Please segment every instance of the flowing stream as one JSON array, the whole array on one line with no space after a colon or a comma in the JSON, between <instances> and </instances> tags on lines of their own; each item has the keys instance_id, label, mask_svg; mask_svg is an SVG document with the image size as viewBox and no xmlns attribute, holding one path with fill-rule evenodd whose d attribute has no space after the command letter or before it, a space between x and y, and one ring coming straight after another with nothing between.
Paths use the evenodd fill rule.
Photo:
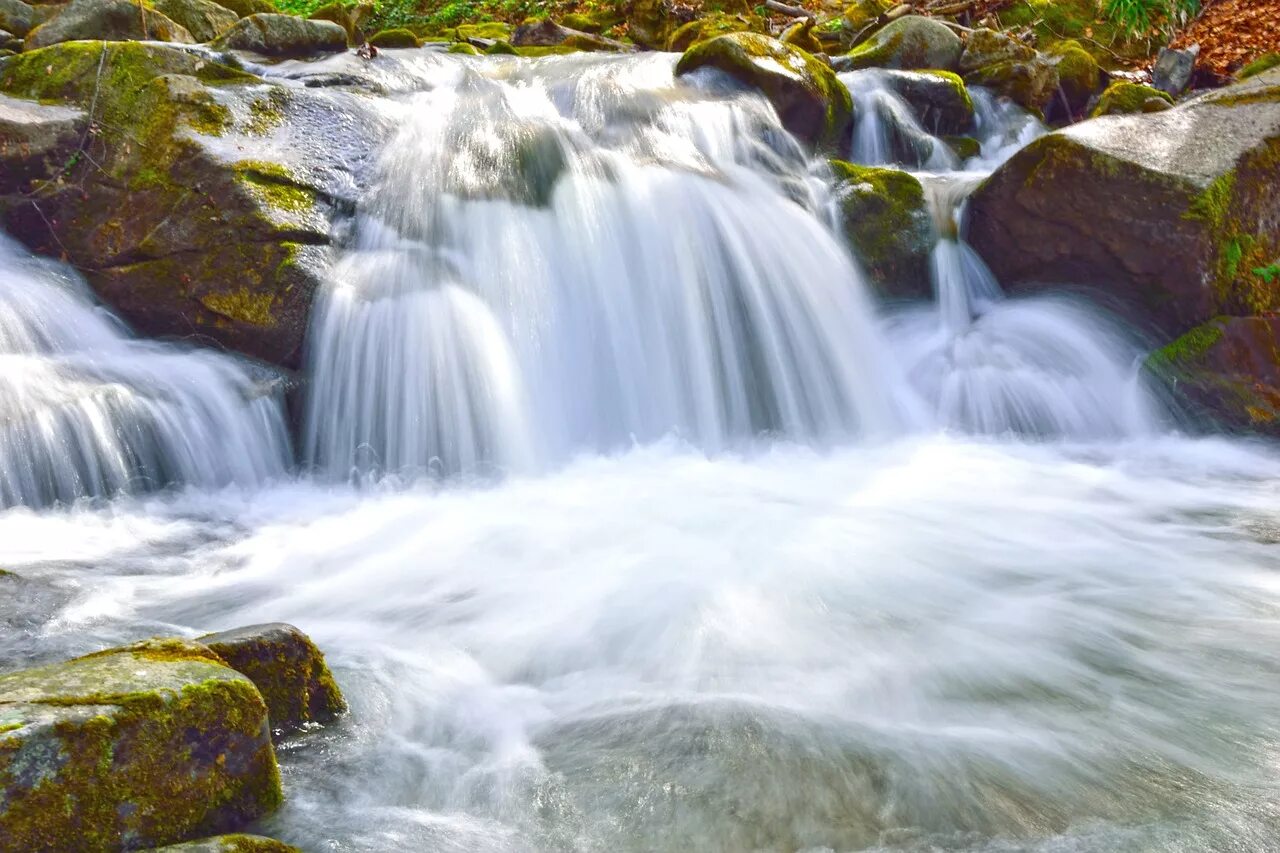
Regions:
<instances>
[{"instance_id":1,"label":"flowing stream","mask_svg":"<svg viewBox=\"0 0 1280 853\"><path fill-rule=\"evenodd\" d=\"M388 51L369 67L402 131L385 150L310 331L305 419L294 470L274 387L233 359L134 340L65 271L0 246L0 498L0 566L0 669L48 661L155 634L192 634L270 620L296 623L325 650L353 713L280 749L288 804L256 829L311 850L603 850L1183 851L1272 849L1279 831L1280 454L1268 444L1177 434L1175 417L1140 377L1141 343L1100 313L1066 298L1008 299L960 234L964 198L981 177L1043 129L978 91L978 155L963 163L872 75L845 77L862 109L852 156L868 164L897 162L886 139L909 139L942 236L933 252L934 300L882 306L828 220L835 188L825 163L808 159L765 101L713 75L672 81L673 56L488 59Z\"/></svg>"}]
</instances>

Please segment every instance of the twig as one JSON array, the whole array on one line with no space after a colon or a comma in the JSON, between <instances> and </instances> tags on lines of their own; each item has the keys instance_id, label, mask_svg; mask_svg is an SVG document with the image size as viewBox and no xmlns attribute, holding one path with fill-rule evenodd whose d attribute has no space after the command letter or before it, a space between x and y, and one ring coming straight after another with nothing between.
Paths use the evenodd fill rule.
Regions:
<instances>
[{"instance_id":1,"label":"twig","mask_svg":"<svg viewBox=\"0 0 1280 853\"><path fill-rule=\"evenodd\" d=\"M764 0L764 5L767 9L786 16L796 18L815 18L813 13L802 8L787 5L776 0Z\"/></svg>"}]
</instances>

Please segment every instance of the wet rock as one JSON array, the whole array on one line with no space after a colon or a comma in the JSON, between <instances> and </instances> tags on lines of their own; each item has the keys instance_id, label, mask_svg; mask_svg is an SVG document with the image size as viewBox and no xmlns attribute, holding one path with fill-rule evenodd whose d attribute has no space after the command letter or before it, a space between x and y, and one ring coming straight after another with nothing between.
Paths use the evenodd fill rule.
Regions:
<instances>
[{"instance_id":1,"label":"wet rock","mask_svg":"<svg viewBox=\"0 0 1280 853\"><path fill-rule=\"evenodd\" d=\"M625 51L633 48L620 42L566 27L547 19L530 19L519 26L513 31L510 43L516 47L540 47L567 46L578 50L597 51Z\"/></svg>"},{"instance_id":2,"label":"wet rock","mask_svg":"<svg viewBox=\"0 0 1280 853\"><path fill-rule=\"evenodd\" d=\"M954 73L942 71L884 71L881 77L889 87L909 104L922 126L935 135L955 135L962 134L972 129L974 121L974 106L963 80Z\"/></svg>"},{"instance_id":3,"label":"wet rock","mask_svg":"<svg viewBox=\"0 0 1280 853\"><path fill-rule=\"evenodd\" d=\"M420 46L420 42L411 31L401 28L384 30L374 34L368 39L368 43L378 48L415 48Z\"/></svg>"},{"instance_id":4,"label":"wet rock","mask_svg":"<svg viewBox=\"0 0 1280 853\"><path fill-rule=\"evenodd\" d=\"M86 139L86 155L61 180L47 182L36 196L0 196L0 213L8 230L36 251L63 256L83 271L97 293L143 334L201 339L284 366L297 366L312 296L326 272L333 222L353 210L356 182L350 169L367 160L376 135L387 127L357 93L280 86L172 48L138 43L72 42L17 56L0 67L0 90L32 101L57 100L94 110L95 132Z\"/></svg>"},{"instance_id":5,"label":"wet rock","mask_svg":"<svg viewBox=\"0 0 1280 853\"><path fill-rule=\"evenodd\" d=\"M273 730L283 733L299 730L309 724L330 722L345 710L346 705L320 651L306 635L291 625L275 623L247 627L203 636L197 641L207 646L229 665L252 680L266 701Z\"/></svg>"},{"instance_id":6,"label":"wet rock","mask_svg":"<svg viewBox=\"0 0 1280 853\"><path fill-rule=\"evenodd\" d=\"M274 839L254 835L234 834L212 837L153 849L144 853L303 853L297 848Z\"/></svg>"},{"instance_id":7,"label":"wet rock","mask_svg":"<svg viewBox=\"0 0 1280 853\"><path fill-rule=\"evenodd\" d=\"M804 18L788 26L779 36L779 40L786 44L793 46L812 54L819 54L824 52L824 46L815 35L814 26L816 22L816 18Z\"/></svg>"},{"instance_id":8,"label":"wet rock","mask_svg":"<svg viewBox=\"0 0 1280 853\"><path fill-rule=\"evenodd\" d=\"M968 35L958 63L960 72L969 72L988 66L1006 62L1025 62L1034 58L1037 52L1031 47L1004 33L989 29L978 29Z\"/></svg>"},{"instance_id":9,"label":"wet rock","mask_svg":"<svg viewBox=\"0 0 1280 853\"><path fill-rule=\"evenodd\" d=\"M73 159L88 128L87 116L84 111L67 107L37 104L0 94L0 194L20 192L30 189L31 182L57 174Z\"/></svg>"},{"instance_id":10,"label":"wet rock","mask_svg":"<svg viewBox=\"0 0 1280 853\"><path fill-rule=\"evenodd\" d=\"M983 86L1031 111L1042 114L1058 90L1059 80L1056 64L1042 56L1037 55L1028 61L1006 61L980 68L965 75L966 84Z\"/></svg>"},{"instance_id":11,"label":"wet rock","mask_svg":"<svg viewBox=\"0 0 1280 853\"><path fill-rule=\"evenodd\" d=\"M673 33L683 22L675 20L670 3L665 0L632 0L627 17L627 32L632 41L640 46L661 51L668 43Z\"/></svg>"},{"instance_id":12,"label":"wet rock","mask_svg":"<svg viewBox=\"0 0 1280 853\"><path fill-rule=\"evenodd\" d=\"M63 42L86 39L118 41L125 40L151 40L184 43L195 41L188 31L159 11L144 7L136 0L73 0L52 18L30 31L25 42L25 50L32 50Z\"/></svg>"},{"instance_id":13,"label":"wet rock","mask_svg":"<svg viewBox=\"0 0 1280 853\"><path fill-rule=\"evenodd\" d=\"M4 30L20 38L25 36L36 25L36 14L34 8L21 0L0 0L0 30Z\"/></svg>"},{"instance_id":14,"label":"wet rock","mask_svg":"<svg viewBox=\"0 0 1280 853\"><path fill-rule=\"evenodd\" d=\"M696 43L722 35L740 32L751 32L764 33L768 30L762 18L755 15L719 13L712 13L684 24L674 31L667 44L667 50L674 52L684 52Z\"/></svg>"},{"instance_id":15,"label":"wet rock","mask_svg":"<svg viewBox=\"0 0 1280 853\"><path fill-rule=\"evenodd\" d=\"M0 676L0 821L6 850L114 850L158 845L235 829L275 810L283 799L268 728L266 705L250 680L222 664L207 648L179 640L145 642L45 667Z\"/></svg>"},{"instance_id":16,"label":"wet rock","mask_svg":"<svg viewBox=\"0 0 1280 853\"><path fill-rule=\"evenodd\" d=\"M959 36L944 24L931 18L909 15L896 20L877 31L866 41L851 50L836 67L841 71L875 67L905 70L924 70L929 69L957 71L963 47Z\"/></svg>"},{"instance_id":17,"label":"wet rock","mask_svg":"<svg viewBox=\"0 0 1280 853\"><path fill-rule=\"evenodd\" d=\"M1081 115L1087 108L1090 101L1103 87L1105 76L1095 58L1076 41L1065 41L1052 44L1044 53L1055 65L1057 71L1061 98L1065 101L1066 115L1057 114L1059 118L1068 119Z\"/></svg>"},{"instance_id":18,"label":"wet rock","mask_svg":"<svg viewBox=\"0 0 1280 853\"><path fill-rule=\"evenodd\" d=\"M1155 112L1173 105L1172 97L1165 93L1149 86L1123 81L1117 81L1109 85L1092 111L1090 117Z\"/></svg>"},{"instance_id":19,"label":"wet rock","mask_svg":"<svg viewBox=\"0 0 1280 853\"><path fill-rule=\"evenodd\" d=\"M321 53L345 51L347 46L347 33L341 26L329 21L307 20L287 15L259 13L243 18L215 40L214 45L219 48L249 51L268 56L283 56L302 57Z\"/></svg>"},{"instance_id":20,"label":"wet rock","mask_svg":"<svg viewBox=\"0 0 1280 853\"><path fill-rule=\"evenodd\" d=\"M803 141L814 148L837 151L847 144L853 116L852 100L848 91L829 67L808 53L765 36L749 33L737 33L722 36L700 43L687 50L676 65L676 76L683 76L703 68L715 68L742 84L759 90L772 103L785 127Z\"/></svg>"},{"instance_id":21,"label":"wet rock","mask_svg":"<svg viewBox=\"0 0 1280 853\"><path fill-rule=\"evenodd\" d=\"M858 0L845 8L841 21L842 28L850 38L856 35L875 22L888 11L893 4L887 0Z\"/></svg>"},{"instance_id":22,"label":"wet rock","mask_svg":"<svg viewBox=\"0 0 1280 853\"><path fill-rule=\"evenodd\" d=\"M1152 71L1154 87L1170 95L1176 96L1186 90L1191 83L1200 49L1198 44L1185 49L1162 48Z\"/></svg>"},{"instance_id":23,"label":"wet rock","mask_svg":"<svg viewBox=\"0 0 1280 853\"><path fill-rule=\"evenodd\" d=\"M7 56L21 51L23 44L22 39L17 37L5 30L0 29L0 50L7 51Z\"/></svg>"},{"instance_id":24,"label":"wet rock","mask_svg":"<svg viewBox=\"0 0 1280 853\"><path fill-rule=\"evenodd\" d=\"M1207 414L1217 426L1280 437L1280 313L1250 317L1219 317L1193 329L1151 355L1147 362L1148 369L1167 382L1175 393L1195 410Z\"/></svg>"},{"instance_id":25,"label":"wet rock","mask_svg":"<svg viewBox=\"0 0 1280 853\"><path fill-rule=\"evenodd\" d=\"M878 291L887 296L897 298L926 298L931 294L930 253L937 239L922 187L918 180L908 173L894 169L859 166L841 161L832 161L830 165L838 181L836 193L840 214L840 226L851 248Z\"/></svg>"},{"instance_id":26,"label":"wet rock","mask_svg":"<svg viewBox=\"0 0 1280 853\"><path fill-rule=\"evenodd\" d=\"M237 14L211 0L153 0L151 7L162 13L186 29L197 42L209 42L234 25L239 18Z\"/></svg>"},{"instance_id":27,"label":"wet rock","mask_svg":"<svg viewBox=\"0 0 1280 853\"><path fill-rule=\"evenodd\" d=\"M1254 315L1280 308L1280 287L1265 273L1280 253L1280 165L1280 71L1274 71L1158 113L1114 116L1081 123L1035 141L999 169L969 200L969 238L1005 285L1024 290L1068 282L1089 288L1140 325L1173 337L1218 315Z\"/></svg>"}]
</instances>

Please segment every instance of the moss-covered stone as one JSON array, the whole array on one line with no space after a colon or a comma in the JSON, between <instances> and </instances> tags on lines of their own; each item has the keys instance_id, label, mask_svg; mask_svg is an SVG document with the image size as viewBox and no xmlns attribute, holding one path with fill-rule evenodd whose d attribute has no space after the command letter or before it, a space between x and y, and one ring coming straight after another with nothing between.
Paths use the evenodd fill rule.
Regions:
<instances>
[{"instance_id":1,"label":"moss-covered stone","mask_svg":"<svg viewBox=\"0 0 1280 853\"><path fill-rule=\"evenodd\" d=\"M1126 60L1146 60L1153 54L1153 43L1143 38L1133 38L1116 22L1104 14L1101 4L1095 0L1014 0L1011 4L1001 9L998 14L999 25L1004 29L1025 28L1031 31L1040 45L1064 39L1078 40L1100 63L1109 68L1124 64Z\"/></svg>"},{"instance_id":2,"label":"moss-covered stone","mask_svg":"<svg viewBox=\"0 0 1280 853\"><path fill-rule=\"evenodd\" d=\"M842 69L852 70L875 67L908 70L935 69L957 71L963 47L959 36L944 24L933 19L912 15L908 15L892 22L876 32L862 44L855 47L845 56Z\"/></svg>"},{"instance_id":3,"label":"moss-covered stone","mask_svg":"<svg viewBox=\"0 0 1280 853\"><path fill-rule=\"evenodd\" d=\"M216 48L249 51L268 56L281 56L302 57L320 53L344 51L347 47L347 33L342 27L332 22L307 20L287 15L259 13L241 19L212 43Z\"/></svg>"},{"instance_id":4,"label":"moss-covered stone","mask_svg":"<svg viewBox=\"0 0 1280 853\"><path fill-rule=\"evenodd\" d=\"M202 839L153 849L144 853L302 853L300 849L276 840L255 835L231 834Z\"/></svg>"},{"instance_id":5,"label":"moss-covered stone","mask_svg":"<svg viewBox=\"0 0 1280 853\"><path fill-rule=\"evenodd\" d=\"M1008 61L982 67L965 75L966 84L985 87L1031 111L1042 114L1057 92L1059 80L1056 65L1043 57L1037 56L1028 61Z\"/></svg>"},{"instance_id":6,"label":"moss-covered stone","mask_svg":"<svg viewBox=\"0 0 1280 853\"><path fill-rule=\"evenodd\" d=\"M786 44L793 46L812 54L819 54L824 52L824 47L817 37L815 31L816 19L811 17L802 19L788 26L779 36L779 40Z\"/></svg>"},{"instance_id":7,"label":"moss-covered stone","mask_svg":"<svg viewBox=\"0 0 1280 853\"><path fill-rule=\"evenodd\" d=\"M948 135L943 137L943 140L962 161L978 156L981 152L981 145L978 140L967 136Z\"/></svg>"},{"instance_id":8,"label":"moss-covered stone","mask_svg":"<svg viewBox=\"0 0 1280 853\"><path fill-rule=\"evenodd\" d=\"M964 42L964 48L959 60L959 71L967 72L1004 62L1024 62L1033 59L1036 52L1033 48L1005 33L986 28L979 28L969 34Z\"/></svg>"},{"instance_id":9,"label":"moss-covered stone","mask_svg":"<svg viewBox=\"0 0 1280 853\"><path fill-rule=\"evenodd\" d=\"M89 39L103 39L115 41L144 39L173 42L188 43L195 41L188 31L157 10L146 8L137 0L73 0L51 19L30 31L25 42L25 49L31 50L69 41Z\"/></svg>"},{"instance_id":10,"label":"moss-covered stone","mask_svg":"<svg viewBox=\"0 0 1280 853\"><path fill-rule=\"evenodd\" d=\"M739 32L752 32L763 33L767 31L763 19L755 15L719 13L713 13L683 24L672 33L666 48L673 52L684 52L697 43L722 35Z\"/></svg>"},{"instance_id":11,"label":"moss-covered stone","mask_svg":"<svg viewBox=\"0 0 1280 853\"><path fill-rule=\"evenodd\" d=\"M1060 90L1072 115L1076 116L1083 112L1092 98L1103 87L1104 75L1096 59L1076 41L1068 40L1055 43L1047 47L1044 52L1056 65Z\"/></svg>"},{"instance_id":12,"label":"moss-covered stone","mask_svg":"<svg viewBox=\"0 0 1280 853\"><path fill-rule=\"evenodd\" d=\"M628 35L633 42L644 47L660 51L668 44L673 33L683 22L678 20L673 14L672 4L664 0L634 0L629 5L626 21Z\"/></svg>"},{"instance_id":13,"label":"moss-covered stone","mask_svg":"<svg viewBox=\"0 0 1280 853\"><path fill-rule=\"evenodd\" d=\"M484 23L468 24L459 25L455 31L455 38L462 41L466 41L471 39L501 41L509 41L512 35L513 30L510 25L502 22L488 22Z\"/></svg>"},{"instance_id":14,"label":"moss-covered stone","mask_svg":"<svg viewBox=\"0 0 1280 853\"><path fill-rule=\"evenodd\" d=\"M235 24L240 16L211 0L150 0L152 8L162 13L186 29L196 42L209 42Z\"/></svg>"},{"instance_id":15,"label":"moss-covered stone","mask_svg":"<svg viewBox=\"0 0 1280 853\"><path fill-rule=\"evenodd\" d=\"M845 8L841 20L844 29L850 38L854 37L878 20L893 4L886 0L855 0L855 2Z\"/></svg>"},{"instance_id":16,"label":"moss-covered stone","mask_svg":"<svg viewBox=\"0 0 1280 853\"><path fill-rule=\"evenodd\" d=\"M307 636L293 626L278 623L253 626L201 637L199 641L206 645L233 668L252 680L266 701L273 729L280 733L295 731L312 724L330 722L346 710L346 705L321 653Z\"/></svg>"},{"instance_id":17,"label":"moss-covered stone","mask_svg":"<svg viewBox=\"0 0 1280 853\"><path fill-rule=\"evenodd\" d=\"M886 296L897 298L926 298L930 292L929 258L936 236L922 186L916 178L905 172L893 169L860 166L841 161L831 161L830 165L838 183L836 189L840 213L840 225L854 255L861 263L876 288Z\"/></svg>"},{"instance_id":18,"label":"moss-covered stone","mask_svg":"<svg viewBox=\"0 0 1280 853\"><path fill-rule=\"evenodd\" d=\"M886 85L907 102L923 127L935 135L952 135L965 133L973 127L975 115L974 105L964 82L957 74L945 71L887 71L881 73Z\"/></svg>"},{"instance_id":19,"label":"moss-covered stone","mask_svg":"<svg viewBox=\"0 0 1280 853\"><path fill-rule=\"evenodd\" d=\"M448 47L447 52L453 54L480 55L480 51L474 46L469 43L463 42L457 42Z\"/></svg>"},{"instance_id":20,"label":"moss-covered stone","mask_svg":"<svg viewBox=\"0 0 1280 853\"><path fill-rule=\"evenodd\" d=\"M1174 102L1172 96L1153 87L1121 80L1110 84L1103 93L1098 103L1091 112L1092 117L1141 113L1154 111L1151 101L1161 102L1167 106L1172 106Z\"/></svg>"},{"instance_id":21,"label":"moss-covered stone","mask_svg":"<svg viewBox=\"0 0 1280 853\"><path fill-rule=\"evenodd\" d=\"M349 45L354 45L364 41L363 29L366 23L372 16L375 10L374 4L369 2L351 4L342 2L331 2L317 8L307 17L311 20L329 21L342 27L347 33Z\"/></svg>"},{"instance_id":22,"label":"moss-covered stone","mask_svg":"<svg viewBox=\"0 0 1280 853\"><path fill-rule=\"evenodd\" d=\"M785 127L803 141L814 148L836 152L847 146L853 115L852 99L848 91L828 66L808 53L765 36L749 33L736 33L717 37L695 45L683 54L676 67L676 75L681 76L706 67L719 69L743 84L757 89L772 103Z\"/></svg>"},{"instance_id":23,"label":"moss-covered stone","mask_svg":"<svg viewBox=\"0 0 1280 853\"><path fill-rule=\"evenodd\" d=\"M618 7L607 6L595 8L584 8L563 16L562 23L569 28L592 34L604 34L624 21L625 17Z\"/></svg>"},{"instance_id":24,"label":"moss-covered stone","mask_svg":"<svg viewBox=\"0 0 1280 853\"><path fill-rule=\"evenodd\" d=\"M1257 59L1244 66L1237 75L1239 80L1244 80L1258 75L1273 68L1280 67L1280 52L1271 52L1263 55Z\"/></svg>"},{"instance_id":25,"label":"moss-covered stone","mask_svg":"<svg viewBox=\"0 0 1280 853\"><path fill-rule=\"evenodd\" d=\"M266 704L250 680L226 667L206 647L180 641L158 641L102 652L61 664L0 676L0 784L0 822L8 849L106 851L160 844L234 829L277 809L283 797L269 735Z\"/></svg>"},{"instance_id":26,"label":"moss-covered stone","mask_svg":"<svg viewBox=\"0 0 1280 853\"><path fill-rule=\"evenodd\" d=\"M36 13L33 7L22 0L0 0L0 29L19 38L25 37L36 24Z\"/></svg>"},{"instance_id":27,"label":"moss-covered stone","mask_svg":"<svg viewBox=\"0 0 1280 853\"><path fill-rule=\"evenodd\" d=\"M245 17L262 13L274 13L279 11L271 0L215 0L222 6L234 12L241 17Z\"/></svg>"},{"instance_id":28,"label":"moss-covered stone","mask_svg":"<svg viewBox=\"0 0 1280 853\"><path fill-rule=\"evenodd\" d=\"M415 48L421 45L419 40L410 30L400 28L381 31L368 38L369 43L379 48Z\"/></svg>"},{"instance_id":29,"label":"moss-covered stone","mask_svg":"<svg viewBox=\"0 0 1280 853\"><path fill-rule=\"evenodd\" d=\"M519 52L510 42L498 40L483 50L485 55L503 55L518 56Z\"/></svg>"}]
</instances>

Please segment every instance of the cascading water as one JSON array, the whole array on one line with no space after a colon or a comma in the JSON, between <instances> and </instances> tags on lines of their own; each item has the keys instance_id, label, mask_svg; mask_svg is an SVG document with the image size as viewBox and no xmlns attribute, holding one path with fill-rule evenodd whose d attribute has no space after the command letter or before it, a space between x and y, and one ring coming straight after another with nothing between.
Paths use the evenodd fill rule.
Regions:
<instances>
[{"instance_id":1,"label":"cascading water","mask_svg":"<svg viewBox=\"0 0 1280 853\"><path fill-rule=\"evenodd\" d=\"M130 340L118 321L90 302L81 283L63 267L30 258L6 238L0 237L0 506L30 506L184 484L211 489L232 483L255 487L284 472L290 459L279 394L219 356Z\"/></svg>"}]
</instances>

